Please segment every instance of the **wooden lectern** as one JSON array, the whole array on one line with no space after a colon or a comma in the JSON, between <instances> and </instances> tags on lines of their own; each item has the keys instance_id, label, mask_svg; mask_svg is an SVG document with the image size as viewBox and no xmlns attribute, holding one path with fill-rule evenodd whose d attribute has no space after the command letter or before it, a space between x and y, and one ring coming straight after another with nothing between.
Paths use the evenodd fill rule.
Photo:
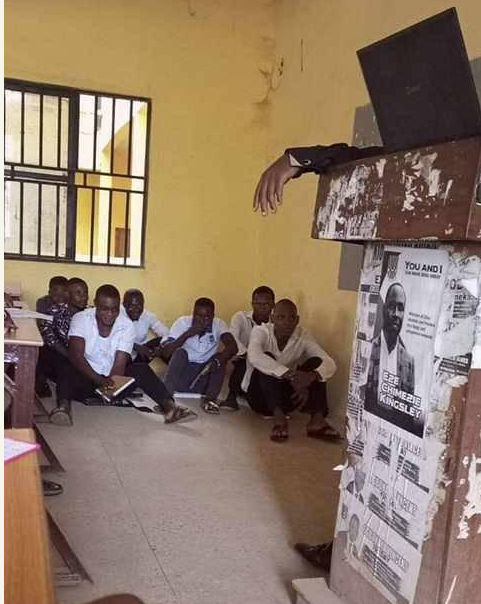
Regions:
<instances>
[{"instance_id":1,"label":"wooden lectern","mask_svg":"<svg viewBox=\"0 0 481 604\"><path fill-rule=\"evenodd\" d=\"M340 481L340 496L329 587L331 592L312 598L299 596L301 602L332 602L334 598L346 604L469 604L481 601L481 162L481 136L358 161L336 167L320 178L312 232L312 237L364 243L364 259L359 290L347 402L347 459Z\"/></svg>"}]
</instances>

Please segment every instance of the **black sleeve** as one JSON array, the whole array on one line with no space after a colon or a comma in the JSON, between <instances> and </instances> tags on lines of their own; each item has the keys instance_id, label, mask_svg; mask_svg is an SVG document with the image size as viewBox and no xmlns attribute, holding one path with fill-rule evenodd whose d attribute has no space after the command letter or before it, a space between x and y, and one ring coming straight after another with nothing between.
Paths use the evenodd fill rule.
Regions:
<instances>
[{"instance_id":1,"label":"black sleeve","mask_svg":"<svg viewBox=\"0 0 481 604\"><path fill-rule=\"evenodd\" d=\"M328 168L335 165L345 163L367 157L385 154L384 147L372 147L360 148L348 145L344 143L338 143L327 146L316 146L310 147L290 148L286 149L285 154L290 155L301 165L301 171L297 177L302 175L303 173L312 172L320 174Z\"/></svg>"}]
</instances>

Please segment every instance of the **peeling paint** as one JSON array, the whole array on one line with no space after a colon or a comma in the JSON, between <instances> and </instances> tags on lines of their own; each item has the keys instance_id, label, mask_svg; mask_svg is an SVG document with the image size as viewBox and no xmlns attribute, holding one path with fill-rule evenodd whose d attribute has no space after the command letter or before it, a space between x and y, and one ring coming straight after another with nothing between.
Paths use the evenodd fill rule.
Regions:
<instances>
[{"instance_id":1,"label":"peeling paint","mask_svg":"<svg viewBox=\"0 0 481 604\"><path fill-rule=\"evenodd\" d=\"M467 539L469 536L469 532L470 528L468 522L474 515L481 515L481 471L477 471L477 466L481 464L481 459L472 454L468 472L468 480L469 484L465 499L466 502L463 509L458 525L459 528L458 539ZM478 534L481 527L480 523L477 530ZM466 466L463 458L463 465Z\"/></svg>"}]
</instances>

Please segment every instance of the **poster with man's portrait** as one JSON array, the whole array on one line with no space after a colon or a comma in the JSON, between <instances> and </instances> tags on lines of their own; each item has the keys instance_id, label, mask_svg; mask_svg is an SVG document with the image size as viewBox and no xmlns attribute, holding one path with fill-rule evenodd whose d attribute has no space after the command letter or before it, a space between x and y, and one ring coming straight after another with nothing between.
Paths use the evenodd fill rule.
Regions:
<instances>
[{"instance_id":1,"label":"poster with man's portrait","mask_svg":"<svg viewBox=\"0 0 481 604\"><path fill-rule=\"evenodd\" d=\"M372 339L365 388L364 411L384 420L422 439L428 404L428 396L433 368L435 334L446 276L447 252L442 250L386 246L383 252L377 301L376 331Z\"/></svg>"}]
</instances>

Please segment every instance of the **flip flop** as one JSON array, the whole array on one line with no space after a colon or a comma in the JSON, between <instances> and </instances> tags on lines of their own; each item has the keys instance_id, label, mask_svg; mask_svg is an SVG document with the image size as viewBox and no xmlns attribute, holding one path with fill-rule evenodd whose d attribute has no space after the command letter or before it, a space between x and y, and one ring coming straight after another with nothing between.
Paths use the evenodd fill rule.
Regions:
<instances>
[{"instance_id":1,"label":"flip flop","mask_svg":"<svg viewBox=\"0 0 481 604\"><path fill-rule=\"evenodd\" d=\"M274 425L271 431L270 440L274 442L283 442L287 441L289 437L288 432L288 427L283 425Z\"/></svg>"},{"instance_id":2,"label":"flip flop","mask_svg":"<svg viewBox=\"0 0 481 604\"><path fill-rule=\"evenodd\" d=\"M320 428L307 430L307 437L313 438L330 442L340 442L344 440L342 437L334 428L327 424L325 424Z\"/></svg>"},{"instance_id":3,"label":"flip flop","mask_svg":"<svg viewBox=\"0 0 481 604\"><path fill-rule=\"evenodd\" d=\"M205 400L201 403L201 407L204 412L210 414L220 414L220 409L219 405L215 402L211 400Z\"/></svg>"},{"instance_id":4,"label":"flip flop","mask_svg":"<svg viewBox=\"0 0 481 604\"><path fill-rule=\"evenodd\" d=\"M180 423L191 421L197 418L197 413L187 408L179 406L176 406L174 412L170 418L165 418L165 424Z\"/></svg>"},{"instance_id":5,"label":"flip flop","mask_svg":"<svg viewBox=\"0 0 481 604\"><path fill-rule=\"evenodd\" d=\"M59 406L52 411L49 416L50 422L55 425L62 426L69 426L73 425L73 423L71 415L70 410L63 406Z\"/></svg>"},{"instance_id":6,"label":"flip flop","mask_svg":"<svg viewBox=\"0 0 481 604\"><path fill-rule=\"evenodd\" d=\"M53 496L58 495L63 493L63 486L55 482L46 480L42 480L42 484L43 492L44 496Z\"/></svg>"}]
</instances>

